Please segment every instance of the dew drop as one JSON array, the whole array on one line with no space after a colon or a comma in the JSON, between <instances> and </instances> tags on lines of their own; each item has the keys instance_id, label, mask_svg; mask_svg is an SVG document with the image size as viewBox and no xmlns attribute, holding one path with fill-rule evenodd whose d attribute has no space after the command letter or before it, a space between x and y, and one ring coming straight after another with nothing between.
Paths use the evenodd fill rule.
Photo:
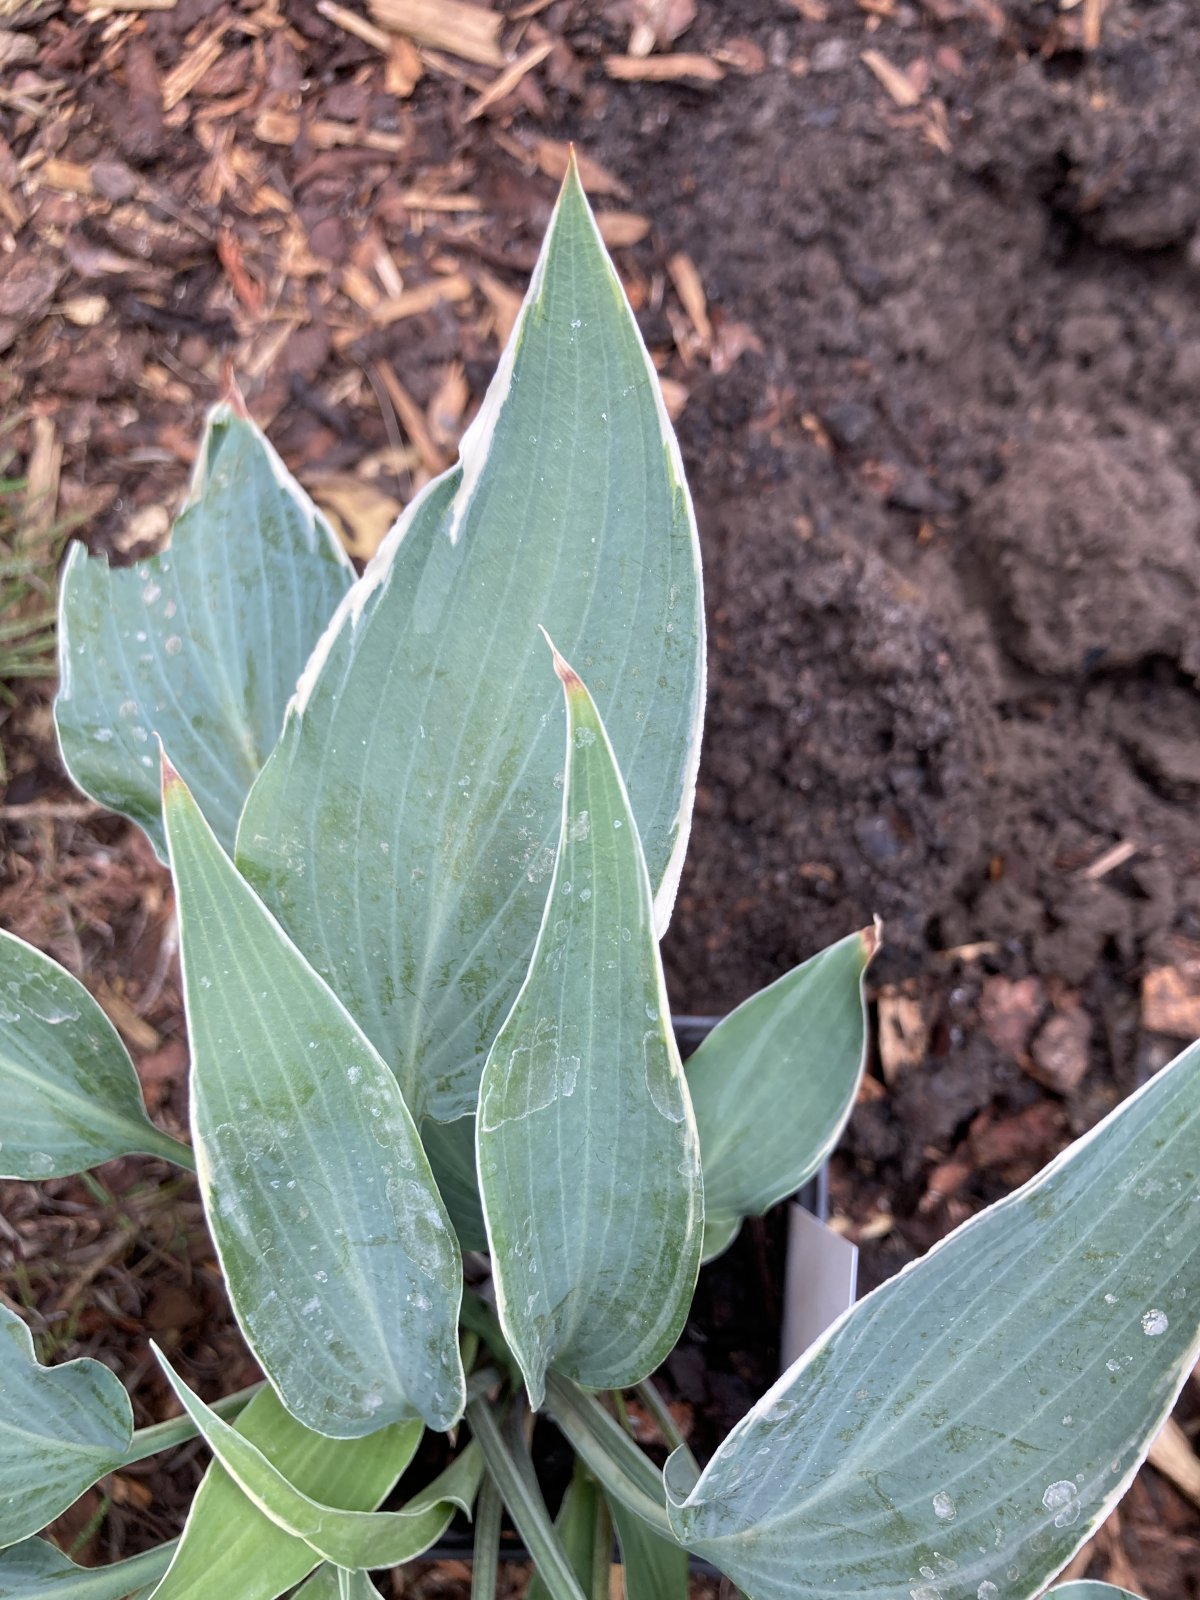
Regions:
<instances>
[{"instance_id":1,"label":"dew drop","mask_svg":"<svg viewBox=\"0 0 1200 1600\"><path fill-rule=\"evenodd\" d=\"M956 1515L956 1508L952 1499L949 1494L944 1491L940 1491L933 1496L932 1504L935 1515L940 1519L948 1521L954 1519Z\"/></svg>"},{"instance_id":2,"label":"dew drop","mask_svg":"<svg viewBox=\"0 0 1200 1600\"><path fill-rule=\"evenodd\" d=\"M1077 1496L1077 1485L1069 1480L1059 1480L1049 1485L1043 1494L1042 1503L1046 1510L1054 1512L1054 1525L1059 1528L1071 1527L1078 1519L1081 1509Z\"/></svg>"},{"instance_id":3,"label":"dew drop","mask_svg":"<svg viewBox=\"0 0 1200 1600\"><path fill-rule=\"evenodd\" d=\"M1167 1331L1169 1324L1167 1314L1160 1309L1152 1308L1143 1315L1141 1319L1142 1331L1148 1336L1159 1336Z\"/></svg>"}]
</instances>

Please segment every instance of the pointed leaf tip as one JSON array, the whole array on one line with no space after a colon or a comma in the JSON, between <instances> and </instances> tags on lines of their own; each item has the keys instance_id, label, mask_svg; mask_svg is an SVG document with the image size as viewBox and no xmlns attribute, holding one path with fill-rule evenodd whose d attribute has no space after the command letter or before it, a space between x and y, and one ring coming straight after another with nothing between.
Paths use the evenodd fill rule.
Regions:
<instances>
[{"instance_id":1,"label":"pointed leaf tip","mask_svg":"<svg viewBox=\"0 0 1200 1600\"><path fill-rule=\"evenodd\" d=\"M876 914L873 919L872 925L859 931L864 953L865 961L868 965L878 953L882 946L884 935L884 924L881 918Z\"/></svg>"},{"instance_id":2,"label":"pointed leaf tip","mask_svg":"<svg viewBox=\"0 0 1200 1600\"><path fill-rule=\"evenodd\" d=\"M568 697L560 837L543 920L524 984L487 1057L481 1082L476 1133L477 1168L495 1278L498 1314L537 1410L548 1367L595 1388L624 1387L650 1372L677 1341L694 1289L702 1242L703 1215L698 1140L669 1020L648 878L634 817L608 735L583 683L557 651L553 660ZM571 1151L572 1181L564 1193L560 1168L562 1151ZM633 1195L629 1227L618 1224Z\"/></svg>"},{"instance_id":3,"label":"pointed leaf tip","mask_svg":"<svg viewBox=\"0 0 1200 1600\"><path fill-rule=\"evenodd\" d=\"M567 694L585 692L582 680L558 650L546 629L539 624L540 629L552 653L554 669Z\"/></svg>"},{"instance_id":4,"label":"pointed leaf tip","mask_svg":"<svg viewBox=\"0 0 1200 1600\"><path fill-rule=\"evenodd\" d=\"M186 788L180 774L171 761L167 754L160 738L156 735L159 744L162 792L165 799L169 791Z\"/></svg>"},{"instance_id":5,"label":"pointed leaf tip","mask_svg":"<svg viewBox=\"0 0 1200 1600\"><path fill-rule=\"evenodd\" d=\"M222 379L222 400L240 420L251 421L251 416L243 394L237 382L232 361L228 359L223 366Z\"/></svg>"},{"instance_id":6,"label":"pointed leaf tip","mask_svg":"<svg viewBox=\"0 0 1200 1600\"><path fill-rule=\"evenodd\" d=\"M535 626L545 622L601 702L645 850L660 929L669 919L692 810L703 696L703 618L697 540L674 443L638 328L575 182L563 195L519 324L464 447L463 461L414 503L305 672L299 704L240 818L238 862L395 1070L414 1114L439 1128L436 1163L464 1224L476 1170L470 1140L483 1062L526 973L546 901L546 876L560 828L562 756L554 731L561 725ZM355 854L329 822L351 788L390 835L386 854L373 826ZM378 688L384 682L421 681L433 698L408 696L381 723ZM461 786L458 756L469 748L475 772L492 771L501 781ZM455 650L450 671L441 657L447 638L479 640L480 649ZM507 713L498 717L495 694L472 695L477 680L503 690ZM336 772L321 759L332 738L340 751ZM494 628L497 595L505 595L505 626ZM460 729L454 738L421 736L433 727ZM393 981L401 967L415 975L413 985Z\"/></svg>"},{"instance_id":7,"label":"pointed leaf tip","mask_svg":"<svg viewBox=\"0 0 1200 1600\"><path fill-rule=\"evenodd\" d=\"M568 198L581 203L586 207L590 205L580 169L579 156L575 144L571 142L568 149L568 158L561 182L557 205L561 207Z\"/></svg>"}]
</instances>

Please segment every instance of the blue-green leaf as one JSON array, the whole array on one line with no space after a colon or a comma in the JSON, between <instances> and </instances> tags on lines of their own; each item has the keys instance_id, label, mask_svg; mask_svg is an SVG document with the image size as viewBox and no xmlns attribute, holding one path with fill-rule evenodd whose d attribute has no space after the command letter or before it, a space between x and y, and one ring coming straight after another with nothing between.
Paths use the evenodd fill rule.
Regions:
<instances>
[{"instance_id":1,"label":"blue-green leaf","mask_svg":"<svg viewBox=\"0 0 1200 1600\"><path fill-rule=\"evenodd\" d=\"M65 765L79 786L99 802L141 824L165 861L155 733L166 743L226 848L231 850L244 797L278 737L285 709L307 657L354 574L329 527L254 424L232 404L222 403L208 419L191 494L165 551L130 568L111 571L106 558L89 559L82 544L72 546L62 576L59 625L60 687L54 710Z\"/></svg>"},{"instance_id":2,"label":"blue-green leaf","mask_svg":"<svg viewBox=\"0 0 1200 1600\"><path fill-rule=\"evenodd\" d=\"M147 1116L134 1067L113 1025L82 984L47 956L6 932L0 936L0 1176L29 1179L68 1175L128 1153L154 1154L186 1166L192 1165L191 1151L156 1128Z\"/></svg>"},{"instance_id":3,"label":"blue-green leaf","mask_svg":"<svg viewBox=\"0 0 1200 1600\"><path fill-rule=\"evenodd\" d=\"M687 1600L689 1592L689 1568L687 1551L675 1541L658 1535L643 1521L624 1506L620 1500L613 1498L609 1502L619 1542L624 1572L624 1600Z\"/></svg>"},{"instance_id":4,"label":"blue-green leaf","mask_svg":"<svg viewBox=\"0 0 1200 1600\"><path fill-rule=\"evenodd\" d=\"M583 1592L592 1600L608 1600L609 1592L608 1574L611 1563L611 1525L604 1511L604 1501L597 1484L578 1461L553 1525L563 1552ZM554 1596L536 1565L526 1595L526 1600L554 1600ZM594 1578L601 1559L604 1566L604 1583L602 1592L598 1594ZM604 1548L597 1550L598 1537L604 1541Z\"/></svg>"},{"instance_id":5,"label":"blue-green leaf","mask_svg":"<svg viewBox=\"0 0 1200 1600\"><path fill-rule=\"evenodd\" d=\"M378 1589L364 1570L349 1570L323 1563L296 1593L294 1600L381 1600Z\"/></svg>"},{"instance_id":6,"label":"blue-green leaf","mask_svg":"<svg viewBox=\"0 0 1200 1600\"><path fill-rule=\"evenodd\" d=\"M1025 1187L964 1225L923 1258L860 1302L791 1368L731 1433L695 1483L680 1480L678 1454L667 1464L668 1507L676 1536L759 1600L812 1600L850 1592L859 1600L894 1600L898 1593L1032 1600L1067 1563L1127 1487L1200 1351L1200 1045L1192 1047Z\"/></svg>"},{"instance_id":7,"label":"blue-green leaf","mask_svg":"<svg viewBox=\"0 0 1200 1600\"><path fill-rule=\"evenodd\" d=\"M468 1403L468 1418L474 1437L473 1442L481 1449L488 1471L506 1505L518 1534L524 1541L545 1586L553 1600L586 1600L571 1562L552 1523L535 1476L523 1421L517 1410L511 1410L502 1428L490 1403L479 1396Z\"/></svg>"},{"instance_id":8,"label":"blue-green leaf","mask_svg":"<svg viewBox=\"0 0 1200 1600\"><path fill-rule=\"evenodd\" d=\"M547 1410L580 1459L584 1461L603 1488L610 1502L622 1504L662 1537L670 1539L674 1534L666 1511L663 1475L598 1401L596 1396L551 1372L547 1375Z\"/></svg>"},{"instance_id":9,"label":"blue-green leaf","mask_svg":"<svg viewBox=\"0 0 1200 1600\"><path fill-rule=\"evenodd\" d=\"M127 1596L148 1594L147 1585L153 1585L168 1564L176 1547L175 1542L159 1546L119 1562L101 1567L83 1567L74 1562L53 1545L41 1538L31 1538L0 1551L0 1600L126 1600Z\"/></svg>"},{"instance_id":10,"label":"blue-green leaf","mask_svg":"<svg viewBox=\"0 0 1200 1600\"><path fill-rule=\"evenodd\" d=\"M156 1346L151 1346L175 1393L223 1467L255 1505L286 1532L304 1541L315 1553L335 1566L351 1569L389 1567L416 1558L443 1533L457 1509L470 1513L482 1474L482 1459L473 1441L431 1485L399 1512L361 1512L330 1506L308 1496L280 1472L256 1446L196 1397L180 1380Z\"/></svg>"},{"instance_id":11,"label":"blue-green leaf","mask_svg":"<svg viewBox=\"0 0 1200 1600\"><path fill-rule=\"evenodd\" d=\"M540 1406L548 1366L595 1388L627 1386L652 1372L678 1339L694 1290L702 1240L703 1210L698 1141L666 999L648 878L630 805L603 723L583 682L556 652L554 660L567 701L567 775L561 799L560 841L542 923L527 978L493 1046L483 1075L477 1131L479 1174L501 1325L524 1374L533 1406Z\"/></svg>"},{"instance_id":12,"label":"blue-green leaf","mask_svg":"<svg viewBox=\"0 0 1200 1600\"><path fill-rule=\"evenodd\" d=\"M718 1254L732 1239L742 1217L759 1215L799 1188L829 1157L852 1110L865 1063L867 1031L862 979L879 940L875 929L865 929L824 950L739 1006L714 1029L687 1062L686 1072L701 1142L707 1231L705 1258Z\"/></svg>"},{"instance_id":13,"label":"blue-green leaf","mask_svg":"<svg viewBox=\"0 0 1200 1600\"><path fill-rule=\"evenodd\" d=\"M236 1316L264 1371L293 1415L318 1432L350 1438L417 1415L434 1428L451 1427L465 1404L465 1382L456 1338L463 1277L457 1242L396 1080L333 993L307 963L225 856L183 782L168 772L163 808L179 907L181 961L192 1054L190 1089L193 1138L205 1208Z\"/></svg>"},{"instance_id":14,"label":"blue-green leaf","mask_svg":"<svg viewBox=\"0 0 1200 1600\"><path fill-rule=\"evenodd\" d=\"M638 330L573 170L564 185L526 301L482 410L462 441L460 462L415 500L341 608L306 671L279 744L248 800L237 843L239 864L398 1075L413 1115L449 1122L473 1114L485 1056L527 970L543 906L558 828L561 715L537 630L543 624L587 678L602 707L629 787L654 889L659 931L669 915L690 822L703 698L703 614L696 535L679 454Z\"/></svg>"},{"instance_id":15,"label":"blue-green leaf","mask_svg":"<svg viewBox=\"0 0 1200 1600\"><path fill-rule=\"evenodd\" d=\"M96 1481L120 1464L132 1438L132 1407L121 1383L107 1367L92 1359L78 1359L48 1369L37 1362L31 1334L22 1319L0 1303L0 1547L18 1543L47 1525Z\"/></svg>"},{"instance_id":16,"label":"blue-green leaf","mask_svg":"<svg viewBox=\"0 0 1200 1600\"><path fill-rule=\"evenodd\" d=\"M305 1578L320 1559L307 1543L279 1527L247 1497L216 1460L209 1467L194 1499L179 1547L153 1600L225 1600L274 1600ZM418 1422L394 1424L359 1440L334 1440L308 1430L286 1411L269 1387L259 1392L236 1420L235 1430L256 1445L271 1462L305 1493L318 1494L340 1509L370 1511L383 1500L410 1462L424 1430Z\"/></svg>"}]
</instances>

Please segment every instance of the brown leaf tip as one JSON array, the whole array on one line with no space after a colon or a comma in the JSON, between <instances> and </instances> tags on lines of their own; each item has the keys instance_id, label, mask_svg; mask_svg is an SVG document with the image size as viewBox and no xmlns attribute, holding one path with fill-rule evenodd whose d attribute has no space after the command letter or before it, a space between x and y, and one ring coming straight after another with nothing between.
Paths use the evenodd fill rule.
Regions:
<instances>
[{"instance_id":1,"label":"brown leaf tip","mask_svg":"<svg viewBox=\"0 0 1200 1600\"><path fill-rule=\"evenodd\" d=\"M246 402L235 377L232 360L226 359L223 366L222 378L223 390L222 399L241 420L247 421L251 420Z\"/></svg>"},{"instance_id":2,"label":"brown leaf tip","mask_svg":"<svg viewBox=\"0 0 1200 1600\"><path fill-rule=\"evenodd\" d=\"M876 914L870 927L862 929L859 936L863 946L865 960L868 965L882 946L884 930L884 925L880 917Z\"/></svg>"},{"instance_id":3,"label":"brown leaf tip","mask_svg":"<svg viewBox=\"0 0 1200 1600\"><path fill-rule=\"evenodd\" d=\"M554 669L566 692L568 693L585 691L582 680L558 650L545 628L538 625L552 652Z\"/></svg>"},{"instance_id":4,"label":"brown leaf tip","mask_svg":"<svg viewBox=\"0 0 1200 1600\"><path fill-rule=\"evenodd\" d=\"M159 744L160 751L161 781L164 796L170 789L183 787L183 781L179 773L167 755L160 739Z\"/></svg>"}]
</instances>

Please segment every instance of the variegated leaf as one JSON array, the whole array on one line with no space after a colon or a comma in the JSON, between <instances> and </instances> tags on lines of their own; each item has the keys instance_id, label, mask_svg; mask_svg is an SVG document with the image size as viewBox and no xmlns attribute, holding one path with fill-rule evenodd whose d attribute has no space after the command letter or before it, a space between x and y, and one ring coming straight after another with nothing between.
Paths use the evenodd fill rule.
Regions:
<instances>
[{"instance_id":1,"label":"variegated leaf","mask_svg":"<svg viewBox=\"0 0 1200 1600\"><path fill-rule=\"evenodd\" d=\"M605 712L643 838L660 932L669 915L690 822L703 698L703 625L697 540L680 460L652 366L573 169L565 183L520 317L482 409L462 441L460 462L415 500L339 611L307 669L276 751L252 791L239 832L238 863L397 1073L414 1116L449 1121L474 1114L483 1060L525 974L543 906L557 832L560 717L536 628L544 624L587 676Z\"/></svg>"},{"instance_id":2,"label":"variegated leaf","mask_svg":"<svg viewBox=\"0 0 1200 1600\"><path fill-rule=\"evenodd\" d=\"M317 1432L349 1438L419 1415L430 1427L449 1428L465 1404L465 1383L456 1340L461 1287L461 1255L418 1137L394 1077L328 986L315 973L226 857L183 782L168 768L165 773L164 814L178 901L185 1001L192 1049L191 1118L203 1199L236 1316L264 1371L293 1415Z\"/></svg>"},{"instance_id":3,"label":"variegated leaf","mask_svg":"<svg viewBox=\"0 0 1200 1600\"><path fill-rule=\"evenodd\" d=\"M740 1005L708 1035L687 1062L686 1072L701 1142L706 1214L705 1259L718 1254L732 1239L741 1218L760 1215L805 1183L830 1155L853 1108L865 1063L867 1031L863 976L879 940L875 929L864 929L821 952Z\"/></svg>"},{"instance_id":4,"label":"variegated leaf","mask_svg":"<svg viewBox=\"0 0 1200 1600\"><path fill-rule=\"evenodd\" d=\"M984 1598L1033 1600L1091 1534L1130 1482L1200 1351L1200 1050L1194 1045L1023 1189L976 1217L846 1314L761 1400L726 1439L697 1481L689 1481L678 1453L667 1465L670 1519L681 1543L712 1560L755 1600L815 1600L845 1592L864 1600Z\"/></svg>"},{"instance_id":5,"label":"variegated leaf","mask_svg":"<svg viewBox=\"0 0 1200 1600\"><path fill-rule=\"evenodd\" d=\"M31 1179L68 1175L128 1153L154 1154L184 1166L192 1166L191 1152L150 1123L134 1067L115 1028L84 986L49 957L8 933L0 931L0 1176Z\"/></svg>"},{"instance_id":6,"label":"variegated leaf","mask_svg":"<svg viewBox=\"0 0 1200 1600\"><path fill-rule=\"evenodd\" d=\"M1046 1600L1141 1600L1135 1595L1129 1590L1098 1581L1077 1581L1055 1587L1047 1592Z\"/></svg>"},{"instance_id":7,"label":"variegated leaf","mask_svg":"<svg viewBox=\"0 0 1200 1600\"><path fill-rule=\"evenodd\" d=\"M540 1406L548 1366L594 1388L626 1386L646 1376L665 1357L680 1333L694 1289L704 1226L698 1140L667 1005L649 882L632 812L613 750L592 698L572 668L554 652L567 703L567 774L561 798L560 840L541 927L526 980L492 1048L482 1079L477 1134L479 1176L501 1323L526 1379L532 1405Z\"/></svg>"},{"instance_id":8,"label":"variegated leaf","mask_svg":"<svg viewBox=\"0 0 1200 1600\"><path fill-rule=\"evenodd\" d=\"M216 1460L209 1467L192 1504L182 1538L152 1600L207 1600L227 1596L242 1600L276 1600L313 1570L320 1559L307 1543L279 1526L249 1499ZM418 1422L394 1424L362 1439L336 1441L307 1429L285 1410L274 1392L265 1387L233 1423L237 1432L256 1446L282 1472L305 1493L316 1494L343 1510L372 1511L385 1497L410 1462L424 1431Z\"/></svg>"},{"instance_id":9,"label":"variegated leaf","mask_svg":"<svg viewBox=\"0 0 1200 1600\"><path fill-rule=\"evenodd\" d=\"M15 1544L46 1526L96 1481L120 1464L132 1438L132 1410L127 1394L114 1373L94 1359L78 1359L50 1368L37 1363L32 1335L20 1317L0 1303L0 1547Z\"/></svg>"},{"instance_id":10,"label":"variegated leaf","mask_svg":"<svg viewBox=\"0 0 1200 1600\"><path fill-rule=\"evenodd\" d=\"M393 1566L411 1560L428 1548L448 1526L456 1509L470 1513L482 1474L482 1459L474 1441L458 1453L449 1467L400 1512L360 1512L331 1506L309 1497L279 1471L257 1447L193 1394L180 1380L156 1346L151 1347L178 1398L223 1467L253 1503L286 1532L304 1541L314 1552L333 1565L353 1570Z\"/></svg>"},{"instance_id":11,"label":"variegated leaf","mask_svg":"<svg viewBox=\"0 0 1200 1600\"><path fill-rule=\"evenodd\" d=\"M127 1600L144 1600L172 1557L175 1543L158 1546L116 1563L99 1567L80 1566L43 1538L31 1538L0 1551L0 1600Z\"/></svg>"},{"instance_id":12,"label":"variegated leaf","mask_svg":"<svg viewBox=\"0 0 1200 1600\"><path fill-rule=\"evenodd\" d=\"M125 569L110 569L106 558L89 559L82 544L72 546L62 577L59 621L60 685L54 711L65 765L86 794L141 824L165 861L155 733L171 751L225 847L231 850L245 795L277 739L286 706L309 654L355 574L327 523L238 404L223 402L209 416L191 493L165 551Z\"/></svg>"}]
</instances>

